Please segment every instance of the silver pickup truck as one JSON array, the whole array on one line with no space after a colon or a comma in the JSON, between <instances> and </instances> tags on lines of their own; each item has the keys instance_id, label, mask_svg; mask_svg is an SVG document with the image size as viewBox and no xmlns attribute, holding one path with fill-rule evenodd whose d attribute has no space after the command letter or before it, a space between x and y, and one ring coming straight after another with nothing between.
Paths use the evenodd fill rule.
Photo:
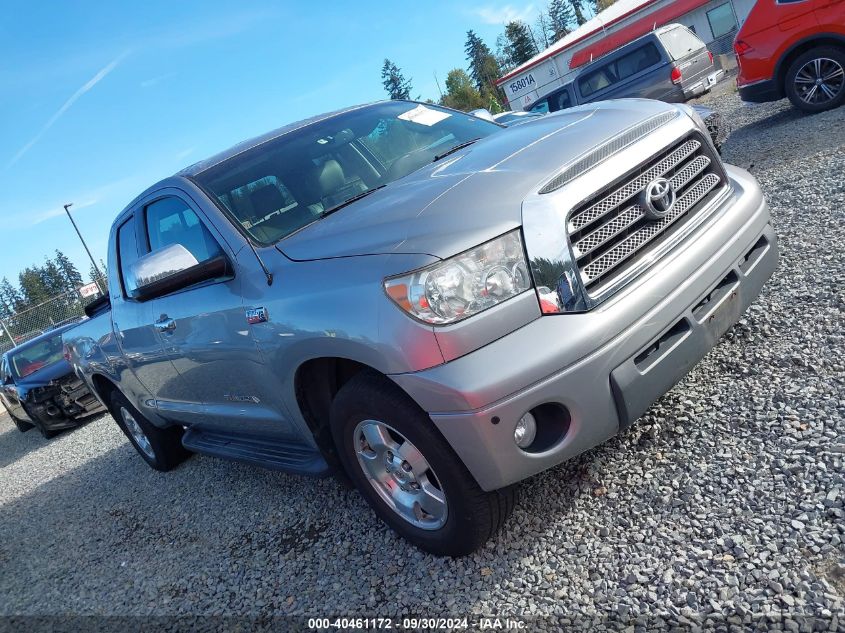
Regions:
<instances>
[{"instance_id":1,"label":"silver pickup truck","mask_svg":"<svg viewBox=\"0 0 845 633\"><path fill-rule=\"evenodd\" d=\"M711 349L754 299L777 265L777 246L766 203L753 176L721 162L699 117L688 107L643 100L620 100L577 107L511 128L431 105L396 100L356 107L285 126L190 167L148 188L118 215L111 231L108 255L110 308L69 332L65 343L73 365L151 467L168 471L193 452L208 454L296 473L345 473L384 521L416 546L439 555L465 555L482 545L508 517L515 501L515 483L598 445L632 423Z\"/></svg>"}]
</instances>

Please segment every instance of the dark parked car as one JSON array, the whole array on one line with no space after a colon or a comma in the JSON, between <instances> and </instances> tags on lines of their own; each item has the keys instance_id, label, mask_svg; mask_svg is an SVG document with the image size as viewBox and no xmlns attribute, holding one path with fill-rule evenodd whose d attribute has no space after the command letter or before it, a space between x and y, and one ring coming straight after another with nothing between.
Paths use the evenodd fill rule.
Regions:
<instances>
[{"instance_id":1,"label":"dark parked car","mask_svg":"<svg viewBox=\"0 0 845 633\"><path fill-rule=\"evenodd\" d=\"M75 327L75 323L51 330L5 353L0 360L0 400L8 411L18 430L24 432L36 427L45 438L52 437L57 431L77 425L81 418L105 410L82 381L76 376L63 354L62 334Z\"/></svg>"},{"instance_id":2,"label":"dark parked car","mask_svg":"<svg viewBox=\"0 0 845 633\"><path fill-rule=\"evenodd\" d=\"M534 102L529 109L534 112L553 112L577 105L603 100L631 97L649 98L671 103L680 103L704 93L724 75L724 71L714 67L713 56L699 38L682 24L670 24L641 37L585 66L572 81Z\"/></svg>"}]
</instances>

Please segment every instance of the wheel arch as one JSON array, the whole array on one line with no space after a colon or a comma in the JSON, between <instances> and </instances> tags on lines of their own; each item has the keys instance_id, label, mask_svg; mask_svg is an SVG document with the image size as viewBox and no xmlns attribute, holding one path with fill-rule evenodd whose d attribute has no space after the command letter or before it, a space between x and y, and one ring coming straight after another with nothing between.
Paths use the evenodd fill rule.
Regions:
<instances>
[{"instance_id":1,"label":"wheel arch","mask_svg":"<svg viewBox=\"0 0 845 633\"><path fill-rule=\"evenodd\" d=\"M91 385L94 391L94 394L107 409L110 409L111 394L118 389L117 385L103 374L96 373L90 379Z\"/></svg>"},{"instance_id":2,"label":"wheel arch","mask_svg":"<svg viewBox=\"0 0 845 633\"><path fill-rule=\"evenodd\" d=\"M334 466L339 466L335 453L335 449L330 427L330 411L333 400L341 388L355 376L364 372L390 379L387 375L368 364L349 358L337 356L323 356L306 360L299 365L294 374L294 391L299 411L313 436L316 443L326 459ZM391 380L393 384L410 398L407 392Z\"/></svg>"},{"instance_id":3,"label":"wheel arch","mask_svg":"<svg viewBox=\"0 0 845 633\"><path fill-rule=\"evenodd\" d=\"M786 96L785 85L786 73L793 61L802 54L814 48L822 46L833 46L841 49L845 52L845 35L832 32L825 32L823 33L817 33L799 40L786 49L779 59L775 68L774 77L776 85L781 97Z\"/></svg>"}]
</instances>

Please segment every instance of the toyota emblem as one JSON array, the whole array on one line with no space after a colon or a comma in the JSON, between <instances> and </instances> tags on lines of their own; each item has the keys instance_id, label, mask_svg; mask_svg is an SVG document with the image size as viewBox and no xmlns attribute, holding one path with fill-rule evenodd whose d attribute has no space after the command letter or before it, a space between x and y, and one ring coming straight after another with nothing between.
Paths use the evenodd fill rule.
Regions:
<instances>
[{"instance_id":1,"label":"toyota emblem","mask_svg":"<svg viewBox=\"0 0 845 633\"><path fill-rule=\"evenodd\" d=\"M642 207L646 218L652 220L659 220L664 218L674 207L676 200L676 194L671 184L666 178L660 177L650 182L646 187L643 193Z\"/></svg>"}]
</instances>

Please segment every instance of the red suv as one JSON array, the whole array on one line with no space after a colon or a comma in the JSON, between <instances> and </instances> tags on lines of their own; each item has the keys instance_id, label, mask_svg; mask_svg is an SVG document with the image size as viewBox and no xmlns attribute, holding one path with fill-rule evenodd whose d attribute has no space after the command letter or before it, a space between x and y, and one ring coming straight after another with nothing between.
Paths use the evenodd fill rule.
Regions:
<instances>
[{"instance_id":1,"label":"red suv","mask_svg":"<svg viewBox=\"0 0 845 633\"><path fill-rule=\"evenodd\" d=\"M809 112L818 112L839 106L845 101L845 0L758 0L736 36L734 47L739 67L737 82L740 96L745 101L756 102L773 101L787 96L796 107Z\"/></svg>"}]
</instances>

